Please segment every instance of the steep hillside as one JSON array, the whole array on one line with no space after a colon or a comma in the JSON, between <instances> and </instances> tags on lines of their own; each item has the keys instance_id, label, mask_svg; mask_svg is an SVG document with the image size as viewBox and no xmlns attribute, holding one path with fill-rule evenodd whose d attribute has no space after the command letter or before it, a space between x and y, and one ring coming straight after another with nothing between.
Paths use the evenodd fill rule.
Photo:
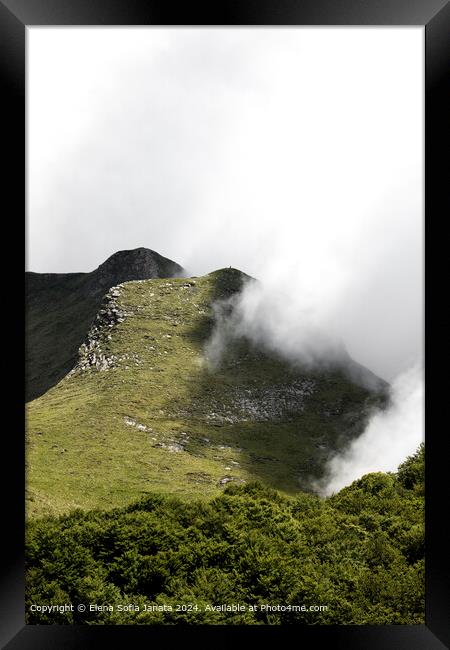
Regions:
<instances>
[{"instance_id":1,"label":"steep hillside","mask_svg":"<svg viewBox=\"0 0 450 650\"><path fill-rule=\"evenodd\" d=\"M327 455L361 432L370 409L385 399L384 391L372 392L350 381L347 374L337 370L320 373L291 368L281 360L252 348L243 340L230 347L219 369L211 370L205 362L204 347L214 325L212 302L238 291L245 276L235 269L224 269L200 278L139 280L120 284L109 291L81 348L77 366L55 386L27 406L27 507L29 516L63 513L75 507L111 509L151 492L169 493L187 499L212 497L231 483L238 485L257 479L290 495L298 492L311 476L319 476ZM77 315L74 299L73 318Z\"/></svg>"},{"instance_id":2,"label":"steep hillside","mask_svg":"<svg viewBox=\"0 0 450 650\"><path fill-rule=\"evenodd\" d=\"M129 280L170 277L182 275L182 268L177 264L153 251L143 248L128 251L121 251L113 255L91 273L43 274L28 272L26 279L26 400L31 400L41 395L66 375L76 361L78 350L107 290L113 285Z\"/></svg>"}]
</instances>

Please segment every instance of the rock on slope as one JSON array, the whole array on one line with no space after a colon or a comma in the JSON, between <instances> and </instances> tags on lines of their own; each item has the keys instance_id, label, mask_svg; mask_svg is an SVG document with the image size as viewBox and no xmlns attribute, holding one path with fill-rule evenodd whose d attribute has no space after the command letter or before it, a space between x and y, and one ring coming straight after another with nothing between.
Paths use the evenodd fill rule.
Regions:
<instances>
[{"instance_id":1,"label":"rock on slope","mask_svg":"<svg viewBox=\"0 0 450 650\"><path fill-rule=\"evenodd\" d=\"M61 513L72 508L112 507L125 504L145 493L159 491L191 498L216 494L229 482L240 483L255 479L291 494L306 486L310 476L318 476L328 455L361 432L371 408L385 400L384 390L371 391L350 380L347 370L314 371L290 367L285 361L253 347L244 339L233 341L218 367L211 369L205 358L205 347L214 326L214 300L227 297L240 288L245 275L234 269L223 269L199 278L157 279L122 282L110 288L80 348L77 363L65 379L27 406L28 514Z\"/></svg>"},{"instance_id":2,"label":"rock on slope","mask_svg":"<svg viewBox=\"0 0 450 650\"><path fill-rule=\"evenodd\" d=\"M143 248L132 250L118 251L95 270L89 273L47 274L28 272L26 276L26 400L31 400L41 395L69 372L77 358L77 352L100 306L101 300L110 287L125 281L155 278L167 278L183 275L183 270L181 266L151 250Z\"/></svg>"}]
</instances>

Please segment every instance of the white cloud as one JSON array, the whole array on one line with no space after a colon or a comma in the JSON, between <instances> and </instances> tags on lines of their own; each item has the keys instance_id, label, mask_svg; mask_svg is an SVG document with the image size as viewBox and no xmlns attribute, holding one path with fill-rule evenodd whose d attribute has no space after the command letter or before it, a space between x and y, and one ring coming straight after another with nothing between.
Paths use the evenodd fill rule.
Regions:
<instances>
[{"instance_id":1,"label":"white cloud","mask_svg":"<svg viewBox=\"0 0 450 650\"><path fill-rule=\"evenodd\" d=\"M284 291L294 310L313 310L334 337L343 338L352 356L389 380L406 367L422 345L423 97L423 28L135 29L32 28L28 30L29 67L28 98L28 268L39 271L89 271L118 249L146 246L174 259L198 275L230 264L262 280L271 295Z\"/></svg>"}]
</instances>

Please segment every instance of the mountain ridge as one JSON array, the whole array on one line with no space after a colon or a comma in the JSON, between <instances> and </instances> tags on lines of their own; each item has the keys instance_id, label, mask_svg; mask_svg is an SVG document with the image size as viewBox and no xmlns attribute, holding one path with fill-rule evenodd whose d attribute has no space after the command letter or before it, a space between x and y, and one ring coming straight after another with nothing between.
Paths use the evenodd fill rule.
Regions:
<instances>
[{"instance_id":1,"label":"mountain ridge","mask_svg":"<svg viewBox=\"0 0 450 650\"><path fill-rule=\"evenodd\" d=\"M65 376L71 369L76 361L79 348L100 306L104 294L111 286L125 281L164 277L182 276L184 272L180 265L152 250L140 247L135 249L116 252L91 272L83 273L36 273L28 270L25 275L26 305L26 401L32 400L43 394Z\"/></svg>"}]
</instances>

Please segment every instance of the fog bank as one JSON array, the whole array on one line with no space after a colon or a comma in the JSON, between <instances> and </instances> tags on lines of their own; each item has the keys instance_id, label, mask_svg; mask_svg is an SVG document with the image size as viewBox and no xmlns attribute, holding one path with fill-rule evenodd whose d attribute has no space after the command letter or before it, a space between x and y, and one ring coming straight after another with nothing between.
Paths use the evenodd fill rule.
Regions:
<instances>
[{"instance_id":1,"label":"fog bank","mask_svg":"<svg viewBox=\"0 0 450 650\"><path fill-rule=\"evenodd\" d=\"M342 453L332 458L327 465L325 479L312 485L322 496L329 496L367 473L396 471L400 463L415 452L424 438L424 385L423 368L419 362L393 381L391 395L392 401L391 406L385 411L378 411L373 414L363 434L358 438Z\"/></svg>"}]
</instances>

